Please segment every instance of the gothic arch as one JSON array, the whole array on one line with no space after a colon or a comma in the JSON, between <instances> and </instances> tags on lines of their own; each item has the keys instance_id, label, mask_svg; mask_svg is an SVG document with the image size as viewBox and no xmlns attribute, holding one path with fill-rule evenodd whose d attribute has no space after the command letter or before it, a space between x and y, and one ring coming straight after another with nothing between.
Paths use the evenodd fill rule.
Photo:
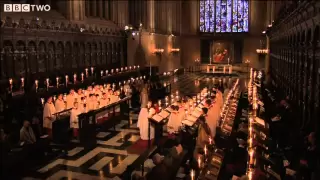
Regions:
<instances>
[{"instance_id":1,"label":"gothic arch","mask_svg":"<svg viewBox=\"0 0 320 180\"><path fill-rule=\"evenodd\" d=\"M73 61L72 50L72 46L70 42L68 41L65 45L65 60L63 64L65 65L65 68L71 68L72 66Z\"/></svg>"},{"instance_id":2,"label":"gothic arch","mask_svg":"<svg viewBox=\"0 0 320 180\"><path fill-rule=\"evenodd\" d=\"M39 56L38 61L38 71L41 72L45 72L46 70L46 63L47 65L46 58L46 51L47 53L46 45L44 41L40 41L39 45L37 46L39 47L38 50L39 48L38 53Z\"/></svg>"},{"instance_id":3,"label":"gothic arch","mask_svg":"<svg viewBox=\"0 0 320 180\"><path fill-rule=\"evenodd\" d=\"M97 60L98 62L97 58L97 54L98 50L97 43L95 42L93 42L92 47L92 55L91 64L92 66L96 66L97 64Z\"/></svg>"},{"instance_id":4,"label":"gothic arch","mask_svg":"<svg viewBox=\"0 0 320 180\"><path fill-rule=\"evenodd\" d=\"M79 64L78 60L79 62L80 52L79 44L78 42L74 42L73 46L72 57L73 55L72 60L72 68L75 68L79 66L78 64Z\"/></svg>"},{"instance_id":5,"label":"gothic arch","mask_svg":"<svg viewBox=\"0 0 320 180\"><path fill-rule=\"evenodd\" d=\"M56 55L56 61L55 68L58 69L62 68L62 67L64 60L64 47L63 42L59 41L57 44Z\"/></svg>"},{"instance_id":6,"label":"gothic arch","mask_svg":"<svg viewBox=\"0 0 320 180\"><path fill-rule=\"evenodd\" d=\"M78 67L85 67L86 62L85 64L85 57L86 59L85 54L85 45L82 41L80 44L80 55Z\"/></svg>"},{"instance_id":7,"label":"gothic arch","mask_svg":"<svg viewBox=\"0 0 320 180\"><path fill-rule=\"evenodd\" d=\"M91 44L89 42L86 44L85 53L85 58L86 56L85 62L85 66L88 67L91 65L91 61L92 49Z\"/></svg>"},{"instance_id":8,"label":"gothic arch","mask_svg":"<svg viewBox=\"0 0 320 180\"><path fill-rule=\"evenodd\" d=\"M14 67L16 76L22 76L22 77L26 75L26 70L27 68L26 63L27 65L26 50L26 46L25 42L21 41L17 41L15 48L14 55ZM33 43L35 44L34 41Z\"/></svg>"},{"instance_id":9,"label":"gothic arch","mask_svg":"<svg viewBox=\"0 0 320 180\"><path fill-rule=\"evenodd\" d=\"M57 62L56 64L56 48L54 42L50 41L52 42L49 42L48 47L48 58L47 69L51 71L53 71L56 66Z\"/></svg>"}]
</instances>

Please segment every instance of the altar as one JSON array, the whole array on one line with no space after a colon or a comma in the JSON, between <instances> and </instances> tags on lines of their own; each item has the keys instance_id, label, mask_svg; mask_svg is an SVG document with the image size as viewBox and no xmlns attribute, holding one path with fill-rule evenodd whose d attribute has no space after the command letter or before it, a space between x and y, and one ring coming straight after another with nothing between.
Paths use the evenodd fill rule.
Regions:
<instances>
[{"instance_id":1,"label":"altar","mask_svg":"<svg viewBox=\"0 0 320 180\"><path fill-rule=\"evenodd\" d=\"M202 67L201 71L205 73L209 73L214 74L218 73L219 74L232 74L233 70L233 69L232 65L228 64L205 64L207 65L202 65Z\"/></svg>"}]
</instances>

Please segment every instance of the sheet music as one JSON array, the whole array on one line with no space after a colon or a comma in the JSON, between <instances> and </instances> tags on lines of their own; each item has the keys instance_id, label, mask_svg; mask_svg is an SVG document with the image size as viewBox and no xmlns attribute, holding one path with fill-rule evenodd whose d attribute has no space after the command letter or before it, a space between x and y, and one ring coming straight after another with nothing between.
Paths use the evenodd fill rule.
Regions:
<instances>
[{"instance_id":1,"label":"sheet music","mask_svg":"<svg viewBox=\"0 0 320 180\"><path fill-rule=\"evenodd\" d=\"M168 111L171 112L173 111L173 109L169 107L165 109Z\"/></svg>"},{"instance_id":2,"label":"sheet music","mask_svg":"<svg viewBox=\"0 0 320 180\"><path fill-rule=\"evenodd\" d=\"M158 122L160 122L164 119L158 114L157 114L153 116L152 119Z\"/></svg>"},{"instance_id":3,"label":"sheet music","mask_svg":"<svg viewBox=\"0 0 320 180\"><path fill-rule=\"evenodd\" d=\"M198 106L195 110L199 112L202 112L202 109L199 107Z\"/></svg>"},{"instance_id":4,"label":"sheet music","mask_svg":"<svg viewBox=\"0 0 320 180\"><path fill-rule=\"evenodd\" d=\"M190 121L195 122L198 118L191 115L188 115L186 119L186 120Z\"/></svg>"},{"instance_id":5,"label":"sheet music","mask_svg":"<svg viewBox=\"0 0 320 180\"><path fill-rule=\"evenodd\" d=\"M188 126L193 126L194 122L192 122L188 120L183 120L182 123Z\"/></svg>"},{"instance_id":6,"label":"sheet music","mask_svg":"<svg viewBox=\"0 0 320 180\"><path fill-rule=\"evenodd\" d=\"M192 116L199 118L201 116L201 112L198 111L194 111L192 114Z\"/></svg>"},{"instance_id":7,"label":"sheet music","mask_svg":"<svg viewBox=\"0 0 320 180\"><path fill-rule=\"evenodd\" d=\"M265 121L263 119L256 117L255 120L257 123L263 126L265 126Z\"/></svg>"},{"instance_id":8,"label":"sheet music","mask_svg":"<svg viewBox=\"0 0 320 180\"><path fill-rule=\"evenodd\" d=\"M166 111L162 110L159 114L161 117L166 118L170 115L170 113Z\"/></svg>"}]
</instances>

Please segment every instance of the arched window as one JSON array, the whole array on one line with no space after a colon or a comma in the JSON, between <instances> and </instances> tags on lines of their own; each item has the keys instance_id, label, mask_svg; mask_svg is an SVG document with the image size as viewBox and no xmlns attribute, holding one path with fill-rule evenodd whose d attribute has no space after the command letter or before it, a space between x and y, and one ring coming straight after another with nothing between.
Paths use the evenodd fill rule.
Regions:
<instances>
[{"instance_id":1,"label":"arched window","mask_svg":"<svg viewBox=\"0 0 320 180\"><path fill-rule=\"evenodd\" d=\"M200 0L200 32L205 32L209 33L214 32L220 33L231 32L249 32L249 0Z\"/></svg>"}]
</instances>

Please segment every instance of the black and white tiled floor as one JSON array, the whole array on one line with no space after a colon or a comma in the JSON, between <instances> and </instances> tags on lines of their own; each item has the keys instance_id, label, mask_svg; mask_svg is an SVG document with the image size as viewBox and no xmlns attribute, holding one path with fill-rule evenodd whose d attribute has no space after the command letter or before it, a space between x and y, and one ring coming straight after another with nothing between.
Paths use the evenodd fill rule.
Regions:
<instances>
[{"instance_id":1,"label":"black and white tiled floor","mask_svg":"<svg viewBox=\"0 0 320 180\"><path fill-rule=\"evenodd\" d=\"M136 124L138 115L131 113L130 118L131 125L128 128L128 120L123 120L117 125L115 130L111 129L107 131L97 133L97 145L94 149L86 150L80 146L77 141L73 141L70 146L67 153L64 155L55 159L29 173L24 179L44 179L53 180L66 179L89 180L118 179L125 170L127 166L134 162L139 156L138 154L131 154L126 150L140 138L138 129ZM190 73L171 78L172 92L179 91L181 95L191 95L199 92L203 87L213 85L219 82L220 77L213 77L209 75L197 74ZM221 78L221 81L228 84L233 82L234 78L224 77L226 78ZM152 167L152 162L149 160L145 162L146 167Z\"/></svg>"}]
</instances>

